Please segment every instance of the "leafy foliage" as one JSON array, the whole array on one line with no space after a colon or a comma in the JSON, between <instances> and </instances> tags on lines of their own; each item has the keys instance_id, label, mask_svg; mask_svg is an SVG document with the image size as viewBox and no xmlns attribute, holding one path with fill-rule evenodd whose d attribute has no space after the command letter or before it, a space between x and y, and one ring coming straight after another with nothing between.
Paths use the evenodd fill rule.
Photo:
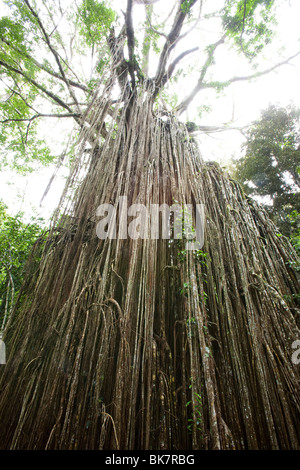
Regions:
<instances>
[{"instance_id":1,"label":"leafy foliage","mask_svg":"<svg viewBox=\"0 0 300 470\"><path fill-rule=\"evenodd\" d=\"M78 116L78 106L75 113L70 101L76 102L74 91L69 87L74 85L88 93L93 91L98 80L93 76L81 82L68 57L67 42L69 41L72 56L81 57L87 57L87 48L94 49L97 44L97 50L102 49L96 58L98 62L94 69L97 78L101 75L108 62L106 35L116 16L112 9L106 6L107 2L98 2L94 0L85 0L79 5L66 2L63 6L55 1L49 2L42 1L38 7L34 1L5 0L10 15L0 18L0 110L1 132L0 136L1 152L1 165L23 173L36 169L37 164L47 165L55 160L50 140L48 145L40 136L38 124L43 116L74 117ZM86 101L86 95L81 92L83 101Z\"/></svg>"},{"instance_id":2,"label":"leafy foliage","mask_svg":"<svg viewBox=\"0 0 300 470\"><path fill-rule=\"evenodd\" d=\"M1 43L0 54L0 61L8 66L0 68L0 79L4 93L0 98L0 119L1 123L0 144L1 166L7 166L21 173L31 171L35 168L37 162L47 165L53 161L54 157L45 141L39 137L38 124L31 116L36 113L34 102L40 98L40 91L30 82L35 79L40 69L30 58L33 47L33 37L26 26L28 21L24 18L22 23L15 18L2 17L0 21L0 39ZM24 74L22 80L18 69Z\"/></svg>"},{"instance_id":3,"label":"leafy foliage","mask_svg":"<svg viewBox=\"0 0 300 470\"><path fill-rule=\"evenodd\" d=\"M13 85L36 89L53 105L63 107L84 130L79 149L56 214L61 220L44 248L39 266L28 264L15 324L6 330L5 340L10 347L8 360L0 381L0 442L3 449L178 449L274 449L299 448L299 384L297 371L290 364L290 333L296 331L295 297L299 292L299 283L290 270L290 245L277 235L261 207L244 198L238 186L227 178L215 165L205 165L198 149L174 115L160 118L153 112L153 100L163 90L182 58L171 53L184 33L182 27L196 2L176 1L171 29L158 32L163 44L154 78L140 79L136 62L138 45L131 19L129 1L123 31L110 30L109 65L90 63L86 74L73 70L69 52L75 55L79 41L90 40L92 57L98 56L96 19L87 8L82 34L77 34L81 19L76 16L76 2L55 0L15 0L14 4L24 8L24 19L32 15L32 29L37 28L39 16L44 25L36 35L44 55L48 45L48 56L32 79L19 64L6 64L6 73ZM103 201L116 202L118 195L128 193L128 204L162 201L171 206L174 201L202 202L206 209L205 248L193 254L174 240L134 240L130 237L115 241L96 240L94 217ZM224 43L223 35L212 48L201 43L204 59L197 86L181 109L185 108L205 86L222 88L222 82L207 82L217 46ZM78 20L69 37L66 31L60 36L61 24L66 28L66 17L61 3L69 6ZM22 223L4 238L10 241L6 251L10 260L14 236L25 229ZM188 223L184 228L184 235L193 234L193 227ZM259 227L264 237L253 238ZM284 297L293 300L290 307L283 301ZM25 251L16 241L17 252ZM83 57L84 44L79 51Z\"/></svg>"},{"instance_id":4,"label":"leafy foliage","mask_svg":"<svg viewBox=\"0 0 300 470\"><path fill-rule=\"evenodd\" d=\"M23 220L23 214L19 213L15 216L8 215L7 208L0 200L0 328L4 317L11 307L21 287L24 275L25 266L33 246L38 237L42 235L42 219L33 220L27 225Z\"/></svg>"},{"instance_id":5,"label":"leafy foliage","mask_svg":"<svg viewBox=\"0 0 300 470\"><path fill-rule=\"evenodd\" d=\"M227 35L232 38L234 42L247 58L252 59L256 57L261 51L270 41L273 35L274 17L272 13L272 8L275 2L274 0L226 0L222 18L223 25Z\"/></svg>"},{"instance_id":6,"label":"leafy foliage","mask_svg":"<svg viewBox=\"0 0 300 470\"><path fill-rule=\"evenodd\" d=\"M150 79L147 75L150 68L148 63L153 59L159 63L156 74L155 93L161 96L170 109L184 110L197 92L208 87L220 92L232 82L219 80L207 76L215 62L215 52L217 47L227 40L232 40L236 49L252 60L271 39L274 21L272 15L275 0L224 0L219 27L223 26L222 39L213 44L203 42L204 63L199 70L200 77L195 91L187 102L179 103L179 88L183 78L198 66L193 62L182 68L179 64L185 54L180 54L172 63L170 53L175 49L183 24L194 23L192 29L198 25L201 14L198 19L192 15L200 4L194 0L181 0L172 10L166 19L155 14L153 2L146 2L146 14L136 31L144 30L144 38L139 34L133 34L132 41L125 40L130 28L121 29L118 14L112 10L109 0L83 0L79 2L52 0L3 0L8 9L8 14L0 19L0 119L2 125L0 141L2 151L1 162L19 171L33 170L37 163L48 164L55 159L46 143L39 138L37 122L43 117L73 118L80 127L92 95L100 81L104 82L104 76L114 68L125 83L130 74L129 82L136 77L138 86ZM107 43L114 29L116 33L113 45ZM170 21L173 16L174 22L169 32ZM202 22L210 19L206 14ZM128 54L133 56L127 61ZM169 82L171 87L164 86Z\"/></svg>"},{"instance_id":7,"label":"leafy foliage","mask_svg":"<svg viewBox=\"0 0 300 470\"><path fill-rule=\"evenodd\" d=\"M108 31L112 24L116 20L116 15L114 11L106 6L104 2L98 2L94 0L83 0L82 4L79 6L78 13L80 20L80 28L79 32L85 39L87 44L91 46L102 42L103 37Z\"/></svg>"},{"instance_id":8,"label":"leafy foliage","mask_svg":"<svg viewBox=\"0 0 300 470\"><path fill-rule=\"evenodd\" d=\"M191 4L194 2L191 0L184 0L183 2L182 0L181 6L181 10L186 13L189 13L190 12Z\"/></svg>"},{"instance_id":9,"label":"leafy foliage","mask_svg":"<svg viewBox=\"0 0 300 470\"><path fill-rule=\"evenodd\" d=\"M300 110L291 107L281 108L273 105L261 113L261 118L250 129L247 134L247 140L245 144L245 156L238 160L236 164L236 177L243 185L247 193L252 196L266 197L269 202L269 210L273 218L283 232L288 236L297 229L298 225L295 218L293 225L289 215L300 210L300 176L299 172L300 152Z\"/></svg>"},{"instance_id":10,"label":"leafy foliage","mask_svg":"<svg viewBox=\"0 0 300 470\"><path fill-rule=\"evenodd\" d=\"M300 213L296 210L294 210L289 216L290 221L292 229L291 232L291 240L294 247L299 255L300 257Z\"/></svg>"},{"instance_id":11,"label":"leafy foliage","mask_svg":"<svg viewBox=\"0 0 300 470\"><path fill-rule=\"evenodd\" d=\"M5 38L7 42L11 45L19 48L24 50L25 33L23 25L14 21L10 18L5 16L5 17L0 18L0 37ZM0 53L0 57L1 59L5 58L7 62L14 66L14 60L18 60L19 56L13 48L10 54L8 55L5 48L3 50L3 44Z\"/></svg>"},{"instance_id":12,"label":"leafy foliage","mask_svg":"<svg viewBox=\"0 0 300 470\"><path fill-rule=\"evenodd\" d=\"M39 129L37 121L27 121L25 116L29 116L30 111L22 98L13 93L8 99L0 105L3 121L8 116L9 122L5 123L2 128L2 132L0 135L0 152L1 162L0 167L9 167L22 174L36 170L36 164L48 165L56 158L44 139L39 137Z\"/></svg>"}]
</instances>

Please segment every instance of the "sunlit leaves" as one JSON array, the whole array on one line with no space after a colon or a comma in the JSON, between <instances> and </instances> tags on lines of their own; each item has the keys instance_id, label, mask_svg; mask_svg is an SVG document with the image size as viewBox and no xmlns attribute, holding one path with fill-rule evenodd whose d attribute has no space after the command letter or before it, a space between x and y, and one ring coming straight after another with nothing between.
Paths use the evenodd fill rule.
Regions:
<instances>
[{"instance_id":1,"label":"sunlit leaves","mask_svg":"<svg viewBox=\"0 0 300 470\"><path fill-rule=\"evenodd\" d=\"M181 10L185 13L189 13L190 11L191 5L194 3L193 0L184 0L181 5Z\"/></svg>"},{"instance_id":2,"label":"sunlit leaves","mask_svg":"<svg viewBox=\"0 0 300 470\"><path fill-rule=\"evenodd\" d=\"M9 8L11 13L12 20L16 26L20 25L25 33L24 38L27 45L31 43L37 42L39 37L38 30L38 26L37 19L28 8L26 4L23 0L3 0ZM36 6L36 2L33 0L31 5Z\"/></svg>"},{"instance_id":3,"label":"sunlit leaves","mask_svg":"<svg viewBox=\"0 0 300 470\"><path fill-rule=\"evenodd\" d=\"M25 264L27 260L33 245L42 232L42 219L33 220L28 224L23 221L23 214L19 213L14 216L8 215L7 208L0 200L0 319L3 320L4 312L11 306L19 291L23 280Z\"/></svg>"},{"instance_id":4,"label":"sunlit leaves","mask_svg":"<svg viewBox=\"0 0 300 470\"><path fill-rule=\"evenodd\" d=\"M0 168L7 167L21 173L25 173L36 168L38 164L47 165L53 161L54 157L49 148L39 135L38 122L31 118L33 111L32 106L37 96L37 90L24 85L23 86L7 89L7 94L0 102L0 119L1 123L0 144Z\"/></svg>"},{"instance_id":5,"label":"sunlit leaves","mask_svg":"<svg viewBox=\"0 0 300 470\"><path fill-rule=\"evenodd\" d=\"M22 66L23 70L33 78L36 69L35 65L26 58L31 49L31 44L27 37L26 31L23 25L7 17L2 17L0 20L0 60L10 65L15 68ZM0 75L7 72L4 68L0 66Z\"/></svg>"},{"instance_id":6,"label":"sunlit leaves","mask_svg":"<svg viewBox=\"0 0 300 470\"><path fill-rule=\"evenodd\" d=\"M250 60L256 57L271 40L273 33L273 28L275 21L272 12L272 8L274 4L274 0L226 0L222 16L223 26L228 36L232 38L240 51Z\"/></svg>"},{"instance_id":7,"label":"sunlit leaves","mask_svg":"<svg viewBox=\"0 0 300 470\"><path fill-rule=\"evenodd\" d=\"M102 42L104 33L105 35L115 19L115 15L114 11L106 6L104 2L100 2L96 0L83 0L78 12L79 17L80 21L80 33L86 40L87 44L91 46Z\"/></svg>"},{"instance_id":8,"label":"sunlit leaves","mask_svg":"<svg viewBox=\"0 0 300 470\"><path fill-rule=\"evenodd\" d=\"M300 158L300 110L291 107L283 108L271 106L262 113L261 118L249 129L245 146L245 156L238 161L236 177L243 183L248 194L255 196L266 197L273 205L269 209L277 223L284 232L289 234L291 227L291 220L287 216L294 210L300 211L300 176L298 170Z\"/></svg>"},{"instance_id":9,"label":"sunlit leaves","mask_svg":"<svg viewBox=\"0 0 300 470\"><path fill-rule=\"evenodd\" d=\"M12 44L20 46L23 42L25 37L25 32L23 26L19 23L17 23L10 18L5 16L5 17L0 18L0 38L4 38Z\"/></svg>"}]
</instances>

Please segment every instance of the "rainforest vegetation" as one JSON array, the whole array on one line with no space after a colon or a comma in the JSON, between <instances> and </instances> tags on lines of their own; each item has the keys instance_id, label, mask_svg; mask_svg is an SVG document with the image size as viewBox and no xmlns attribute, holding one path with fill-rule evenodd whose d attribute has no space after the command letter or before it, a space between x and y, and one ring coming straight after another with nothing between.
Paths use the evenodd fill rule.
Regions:
<instances>
[{"instance_id":1,"label":"rainforest vegetation","mask_svg":"<svg viewBox=\"0 0 300 470\"><path fill-rule=\"evenodd\" d=\"M299 364L292 360L295 342L300 341L299 219L299 146L298 109L269 107L246 132L245 146L231 173L203 156L198 133L217 130L204 124L205 106L201 101L206 92L218 95L235 83L257 79L297 59L300 50L263 68L257 61L271 43L276 30L275 0L175 0L171 2L135 0L110 1L6 0L0 23L1 135L1 168L24 174L42 165L70 168L60 202L48 226L35 220L25 223L21 214L11 216L3 204L0 208L0 258L1 330L7 353L6 365L0 365L0 449L153 450L300 449L300 411ZM116 205L125 196L128 204L182 206L181 220L187 205L204 207L205 221L204 244L190 251L185 229L181 238L148 238L140 226L135 236L99 239L96 230L102 204ZM74 130L64 136L65 149L58 157L41 133L41 127L54 120L72 123ZM230 76L230 69L217 69L217 64L226 49L250 66L249 73ZM189 122L186 113L196 100L201 106L199 122ZM169 221L170 234L177 221L171 214ZM190 230L196 234L195 210ZM195 79L185 86L191 73Z\"/></svg>"}]
</instances>

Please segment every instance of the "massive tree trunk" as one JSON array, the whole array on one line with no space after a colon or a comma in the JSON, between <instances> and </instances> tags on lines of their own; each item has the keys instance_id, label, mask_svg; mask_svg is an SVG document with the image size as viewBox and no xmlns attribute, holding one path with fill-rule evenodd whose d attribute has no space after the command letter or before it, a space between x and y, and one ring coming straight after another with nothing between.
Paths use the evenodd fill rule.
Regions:
<instances>
[{"instance_id":1,"label":"massive tree trunk","mask_svg":"<svg viewBox=\"0 0 300 470\"><path fill-rule=\"evenodd\" d=\"M196 143L190 137L185 127L172 116L163 119L153 113L152 93L142 90L117 106L103 145L86 152L87 142L93 142L98 131L103 133L103 116L108 97L97 98L90 108L90 126L82 136L81 149L65 194L68 202L69 189L78 186L72 203L63 203L65 213L49 234L37 270L29 263L28 274L5 336L8 361L0 370L0 447L4 449L300 449L299 422L299 367L292 362L292 344L298 336L296 295L299 291L299 281L293 267L297 259L288 241L276 235L276 229L261 208L243 194L238 184L226 176L218 166L204 163ZM196 252L185 250L184 240L120 239L100 240L96 234L96 208L103 203L116 204L120 196L127 196L128 203L155 204L204 204L206 217L205 242L202 250Z\"/></svg>"}]
</instances>

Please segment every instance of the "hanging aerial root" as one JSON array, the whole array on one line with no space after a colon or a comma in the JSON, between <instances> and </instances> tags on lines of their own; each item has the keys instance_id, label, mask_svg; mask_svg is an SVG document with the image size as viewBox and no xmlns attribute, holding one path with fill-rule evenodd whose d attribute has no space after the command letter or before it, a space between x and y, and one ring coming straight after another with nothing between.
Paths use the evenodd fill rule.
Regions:
<instances>
[{"instance_id":1,"label":"hanging aerial root","mask_svg":"<svg viewBox=\"0 0 300 470\"><path fill-rule=\"evenodd\" d=\"M237 184L226 176L218 167L202 161L197 144L190 140L187 130L171 116L166 121L154 114L151 93L142 91L133 99L117 103L106 127L106 140L101 136L112 86L100 91L89 111L89 127L84 129L80 143L80 150L62 200L61 215L56 220L44 245L38 265L30 264L23 288L5 334L8 356L7 366L0 368L0 446L7 449L300 449L299 412L300 406L299 367L292 362L292 343L300 337L298 300L299 280L293 266L298 259L288 241L276 235L276 229L260 206L245 197ZM135 202L149 208L151 204L204 204L206 221L204 244L200 250L189 251L184 240L118 238L101 240L97 236L97 208L102 204L116 205L122 196L127 198L128 208Z\"/></svg>"}]
</instances>

